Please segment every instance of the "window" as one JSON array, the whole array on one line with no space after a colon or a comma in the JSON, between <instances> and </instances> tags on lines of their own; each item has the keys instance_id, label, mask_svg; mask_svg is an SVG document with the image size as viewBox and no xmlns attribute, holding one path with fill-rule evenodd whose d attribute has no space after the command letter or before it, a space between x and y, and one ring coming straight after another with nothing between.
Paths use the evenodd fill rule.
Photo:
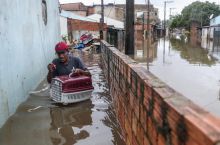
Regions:
<instances>
[{"instance_id":1,"label":"window","mask_svg":"<svg viewBox=\"0 0 220 145\"><path fill-rule=\"evenodd\" d=\"M42 16L45 26L47 23L47 7L46 0L42 0Z\"/></svg>"}]
</instances>

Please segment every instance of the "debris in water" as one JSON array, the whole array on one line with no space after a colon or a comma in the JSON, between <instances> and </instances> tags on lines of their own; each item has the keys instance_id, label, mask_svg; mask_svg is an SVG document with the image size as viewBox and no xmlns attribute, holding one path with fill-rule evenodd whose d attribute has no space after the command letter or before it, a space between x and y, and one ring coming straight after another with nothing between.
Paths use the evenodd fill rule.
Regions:
<instances>
[{"instance_id":1,"label":"debris in water","mask_svg":"<svg viewBox=\"0 0 220 145\"><path fill-rule=\"evenodd\" d=\"M37 94L45 91L49 89L50 87L50 85L49 84L45 85L44 83L45 88L41 89L41 90L29 92L29 94Z\"/></svg>"},{"instance_id":2,"label":"debris in water","mask_svg":"<svg viewBox=\"0 0 220 145\"><path fill-rule=\"evenodd\" d=\"M42 106L37 106L39 107L36 107L32 109L28 109L28 112L32 112L40 108L42 108Z\"/></svg>"}]
</instances>

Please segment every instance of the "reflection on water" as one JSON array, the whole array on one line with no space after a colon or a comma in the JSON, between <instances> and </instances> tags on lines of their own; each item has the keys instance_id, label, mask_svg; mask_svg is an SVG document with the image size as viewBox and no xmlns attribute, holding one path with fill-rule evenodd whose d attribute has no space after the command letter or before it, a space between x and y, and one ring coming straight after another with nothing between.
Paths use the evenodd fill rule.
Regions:
<instances>
[{"instance_id":1,"label":"reflection on water","mask_svg":"<svg viewBox=\"0 0 220 145\"><path fill-rule=\"evenodd\" d=\"M210 54L209 56L208 50L203 49L197 45L190 43L186 43L183 41L175 39L170 39L171 46L173 50L179 51L181 58L186 60L191 64L197 64L206 65L210 66L215 64L216 62L216 61Z\"/></svg>"},{"instance_id":2,"label":"reflection on water","mask_svg":"<svg viewBox=\"0 0 220 145\"><path fill-rule=\"evenodd\" d=\"M202 40L201 47L207 50L208 51L210 52L208 53L217 59L220 60L220 39L218 38L214 38L213 41L208 41L207 38L202 38Z\"/></svg>"},{"instance_id":3,"label":"reflection on water","mask_svg":"<svg viewBox=\"0 0 220 145\"><path fill-rule=\"evenodd\" d=\"M73 105L66 107L59 107L51 108L50 110L51 122L51 126L49 130L50 134L51 141L52 141L54 145L64 144L66 145L70 145L74 144L78 141L86 138L89 137L89 133L85 130L81 130L77 132L72 127L81 129L82 127L93 124L92 123L91 113L92 114L91 108L94 107L94 106L90 100L89 101L83 102L79 104Z\"/></svg>"},{"instance_id":4,"label":"reflection on water","mask_svg":"<svg viewBox=\"0 0 220 145\"><path fill-rule=\"evenodd\" d=\"M153 38L149 39L149 40L147 39L143 40L142 33L142 31L136 31L135 36L136 34L135 47L135 55L130 57L134 58L133 59L139 62L146 62L148 59L148 62L153 62L154 58L155 60L157 56L157 49L153 49L158 47L158 41ZM146 46L147 48L147 45L149 49L145 49Z\"/></svg>"},{"instance_id":5,"label":"reflection on water","mask_svg":"<svg viewBox=\"0 0 220 145\"><path fill-rule=\"evenodd\" d=\"M158 40L148 40L151 43L147 43L146 44L147 40L142 40L140 41L136 40L136 54L132 57L142 65L147 68L155 75L165 82L170 86L207 110L219 116L220 116L220 103L219 99L220 79L220 62L219 57L220 43L215 42L218 40L213 40L213 42L204 42L203 39L201 45L191 39L188 40L189 42L176 39L173 38L169 39L162 38ZM136 55L141 52L149 52L149 54L140 55ZM143 49L141 49L140 45L144 45Z\"/></svg>"},{"instance_id":6,"label":"reflection on water","mask_svg":"<svg viewBox=\"0 0 220 145\"><path fill-rule=\"evenodd\" d=\"M123 145L125 144L121 135L120 127L117 121L115 113L112 104L111 96L109 94L108 89L102 70L98 64L99 60L99 56L95 55L81 54L85 62L92 74L93 83L94 89L91 99L86 101L66 106L61 106L55 103L49 99L49 91L41 92L38 94L34 94L28 98L28 100L21 105L13 116L9 118L5 124L0 130L0 145L74 145L72 144L81 145L91 145L89 144L99 145L97 144L104 145L106 144L111 145ZM44 86L45 82L43 82L38 89Z\"/></svg>"}]
</instances>

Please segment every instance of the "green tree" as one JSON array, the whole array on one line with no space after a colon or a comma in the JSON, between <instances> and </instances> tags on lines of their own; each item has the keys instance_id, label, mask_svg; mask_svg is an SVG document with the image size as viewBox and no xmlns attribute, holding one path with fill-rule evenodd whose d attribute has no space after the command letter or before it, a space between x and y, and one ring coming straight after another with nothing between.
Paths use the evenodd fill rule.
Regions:
<instances>
[{"instance_id":1,"label":"green tree","mask_svg":"<svg viewBox=\"0 0 220 145\"><path fill-rule=\"evenodd\" d=\"M200 23L201 25L202 26L209 25L210 20L209 19L210 15L213 14L214 16L215 17L219 15L220 15L220 10L219 6L214 3L211 3L207 1L205 2L201 2L197 1L187 6L182 10L181 14L174 17L171 24L171 28L183 27L188 28L189 28L191 21L196 21Z\"/></svg>"},{"instance_id":2,"label":"green tree","mask_svg":"<svg viewBox=\"0 0 220 145\"><path fill-rule=\"evenodd\" d=\"M170 26L172 28L182 27L182 22L183 24L182 19L182 15L177 15L175 16L174 16Z\"/></svg>"}]
</instances>

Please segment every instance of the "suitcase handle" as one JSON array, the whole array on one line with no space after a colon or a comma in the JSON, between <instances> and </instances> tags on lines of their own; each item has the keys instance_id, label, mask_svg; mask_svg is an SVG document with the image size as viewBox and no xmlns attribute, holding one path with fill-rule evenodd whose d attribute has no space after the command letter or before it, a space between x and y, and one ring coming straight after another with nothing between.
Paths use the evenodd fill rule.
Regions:
<instances>
[{"instance_id":1,"label":"suitcase handle","mask_svg":"<svg viewBox=\"0 0 220 145\"><path fill-rule=\"evenodd\" d=\"M69 78L80 76L83 74L73 72L69 74Z\"/></svg>"}]
</instances>

